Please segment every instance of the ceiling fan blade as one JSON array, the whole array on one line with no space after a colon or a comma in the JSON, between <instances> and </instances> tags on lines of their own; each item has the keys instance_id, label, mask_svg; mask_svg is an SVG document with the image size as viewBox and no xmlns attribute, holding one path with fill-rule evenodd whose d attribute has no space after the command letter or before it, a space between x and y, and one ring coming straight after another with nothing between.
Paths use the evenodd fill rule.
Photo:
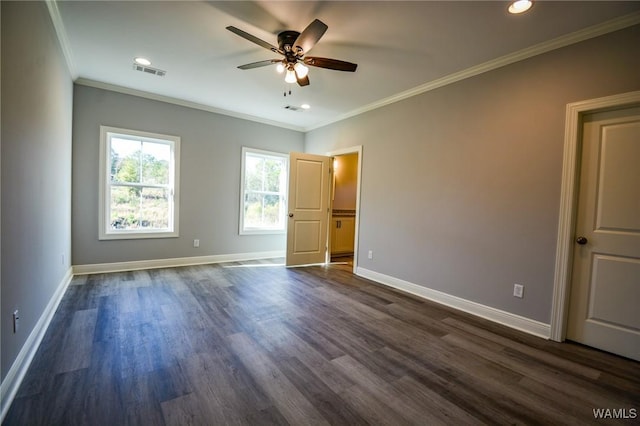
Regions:
<instances>
[{"instance_id":1,"label":"ceiling fan blade","mask_svg":"<svg viewBox=\"0 0 640 426\"><path fill-rule=\"evenodd\" d=\"M318 41L321 38L328 28L328 26L321 21L316 19L310 24L309 24L297 38L293 45L297 47L301 48L304 53L308 52Z\"/></svg>"},{"instance_id":2,"label":"ceiling fan blade","mask_svg":"<svg viewBox=\"0 0 640 426\"><path fill-rule=\"evenodd\" d=\"M251 69L271 65L276 63L283 62L279 59L271 59L269 60L265 60L251 63L239 66L237 68L244 70Z\"/></svg>"},{"instance_id":3,"label":"ceiling fan blade","mask_svg":"<svg viewBox=\"0 0 640 426\"><path fill-rule=\"evenodd\" d=\"M303 62L307 65L323 68L341 71L356 72L357 64L339 60L327 58L317 57L305 57Z\"/></svg>"},{"instance_id":4,"label":"ceiling fan blade","mask_svg":"<svg viewBox=\"0 0 640 426\"><path fill-rule=\"evenodd\" d=\"M258 38L244 31L232 26L229 26L225 28L239 36L271 51L280 53L278 48L265 41Z\"/></svg>"},{"instance_id":5,"label":"ceiling fan blade","mask_svg":"<svg viewBox=\"0 0 640 426\"><path fill-rule=\"evenodd\" d=\"M265 8L258 1L233 1L223 0L221 1L216 0L212 1L207 1L206 3L219 10L257 28L260 28L273 34L276 34L286 28L287 24L279 19Z\"/></svg>"},{"instance_id":6,"label":"ceiling fan blade","mask_svg":"<svg viewBox=\"0 0 640 426\"><path fill-rule=\"evenodd\" d=\"M310 82L308 76L301 78L298 75L296 71L296 76L298 85L301 86L306 86L310 84Z\"/></svg>"}]
</instances>

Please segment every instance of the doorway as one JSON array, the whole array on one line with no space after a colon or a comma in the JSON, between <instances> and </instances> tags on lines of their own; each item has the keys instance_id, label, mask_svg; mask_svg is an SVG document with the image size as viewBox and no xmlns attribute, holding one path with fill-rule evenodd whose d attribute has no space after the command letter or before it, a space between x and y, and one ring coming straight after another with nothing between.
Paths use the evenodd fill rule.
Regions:
<instances>
[{"instance_id":1,"label":"doorway","mask_svg":"<svg viewBox=\"0 0 640 426\"><path fill-rule=\"evenodd\" d=\"M637 167L640 155L640 92L630 93L567 105L567 124L556 272L550 339L558 341L568 339L634 359L640 358L640 318L634 303L640 296L640 237L639 206L633 202L639 196L636 183L640 177Z\"/></svg>"},{"instance_id":2,"label":"doorway","mask_svg":"<svg viewBox=\"0 0 640 426\"><path fill-rule=\"evenodd\" d=\"M360 203L360 193L362 158L362 146L357 146L326 153L333 158L333 178L332 207L330 225L330 243L329 250L331 263L346 264L355 274L357 266L357 256Z\"/></svg>"},{"instance_id":3,"label":"doorway","mask_svg":"<svg viewBox=\"0 0 640 426\"><path fill-rule=\"evenodd\" d=\"M291 152L289 166L287 239L285 263L287 267L302 266L314 264L325 264L328 260L329 255L328 246L328 236L332 188L332 157L295 152Z\"/></svg>"},{"instance_id":4,"label":"doorway","mask_svg":"<svg viewBox=\"0 0 640 426\"><path fill-rule=\"evenodd\" d=\"M285 263L288 267L331 262L331 246L337 244L336 256L348 256L347 265L355 274L358 264L358 239L362 158L362 146L356 146L331 152L323 156L300 153L290 153L290 160L287 238L286 259ZM333 157L344 157L344 159L355 160L355 177L352 169L347 177L344 170L338 178L338 187L343 186L338 195L345 200L339 199L338 207L346 207L334 217L332 207L334 200L334 187L336 183L333 176ZM340 167L340 158L336 164ZM334 230L338 235L331 235ZM352 198L355 191L355 200Z\"/></svg>"},{"instance_id":5,"label":"doorway","mask_svg":"<svg viewBox=\"0 0 640 426\"><path fill-rule=\"evenodd\" d=\"M346 263L353 266L353 259L355 240L355 228L357 175L358 153L353 153L333 156L333 175L332 208L330 226L330 257L332 263Z\"/></svg>"}]
</instances>

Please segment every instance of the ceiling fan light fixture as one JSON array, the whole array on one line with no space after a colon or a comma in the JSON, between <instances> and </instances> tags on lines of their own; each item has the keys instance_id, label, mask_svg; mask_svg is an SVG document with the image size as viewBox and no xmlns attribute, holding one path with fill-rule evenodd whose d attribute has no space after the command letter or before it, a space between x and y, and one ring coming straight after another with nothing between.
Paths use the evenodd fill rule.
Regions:
<instances>
[{"instance_id":1,"label":"ceiling fan light fixture","mask_svg":"<svg viewBox=\"0 0 640 426\"><path fill-rule=\"evenodd\" d=\"M281 62L279 63L278 63L276 67L276 71L279 73L283 73L285 71L285 67L283 63Z\"/></svg>"},{"instance_id":2,"label":"ceiling fan light fixture","mask_svg":"<svg viewBox=\"0 0 640 426\"><path fill-rule=\"evenodd\" d=\"M512 14L518 14L523 13L527 11L531 8L533 4L533 0L516 0L511 3L508 9L508 11Z\"/></svg>"},{"instance_id":3,"label":"ceiling fan light fixture","mask_svg":"<svg viewBox=\"0 0 640 426\"><path fill-rule=\"evenodd\" d=\"M293 69L288 69L286 72L285 78L285 82L292 84L292 83L296 83L297 79L295 73Z\"/></svg>"},{"instance_id":4,"label":"ceiling fan light fixture","mask_svg":"<svg viewBox=\"0 0 640 426\"><path fill-rule=\"evenodd\" d=\"M298 62L294 65L294 69L299 79L300 78L304 78L308 75L309 69L303 64L299 62Z\"/></svg>"}]
</instances>

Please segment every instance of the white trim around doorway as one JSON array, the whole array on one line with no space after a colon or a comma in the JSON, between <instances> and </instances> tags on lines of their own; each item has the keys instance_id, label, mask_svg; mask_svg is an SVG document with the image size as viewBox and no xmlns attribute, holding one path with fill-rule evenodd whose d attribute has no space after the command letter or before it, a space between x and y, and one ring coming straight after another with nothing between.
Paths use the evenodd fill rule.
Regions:
<instances>
[{"instance_id":1,"label":"white trim around doorway","mask_svg":"<svg viewBox=\"0 0 640 426\"><path fill-rule=\"evenodd\" d=\"M581 148L581 135L582 117L588 113L618 108L640 103L640 91L626 93L568 104L566 108L566 117L560 207L554 280L554 287L550 327L550 339L559 342L565 340L571 277L573 245L575 229L576 206L578 190L579 161Z\"/></svg>"}]
</instances>

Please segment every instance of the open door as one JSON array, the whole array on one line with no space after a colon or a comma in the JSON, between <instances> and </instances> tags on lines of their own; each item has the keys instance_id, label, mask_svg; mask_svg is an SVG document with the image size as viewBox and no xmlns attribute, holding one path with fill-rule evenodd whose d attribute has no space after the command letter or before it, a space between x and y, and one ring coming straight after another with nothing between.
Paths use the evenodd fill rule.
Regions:
<instances>
[{"instance_id":1,"label":"open door","mask_svg":"<svg viewBox=\"0 0 640 426\"><path fill-rule=\"evenodd\" d=\"M332 158L324 156L291 152L290 157L287 239L286 267L311 264L326 263L328 252L328 231L331 191L331 172Z\"/></svg>"}]
</instances>

